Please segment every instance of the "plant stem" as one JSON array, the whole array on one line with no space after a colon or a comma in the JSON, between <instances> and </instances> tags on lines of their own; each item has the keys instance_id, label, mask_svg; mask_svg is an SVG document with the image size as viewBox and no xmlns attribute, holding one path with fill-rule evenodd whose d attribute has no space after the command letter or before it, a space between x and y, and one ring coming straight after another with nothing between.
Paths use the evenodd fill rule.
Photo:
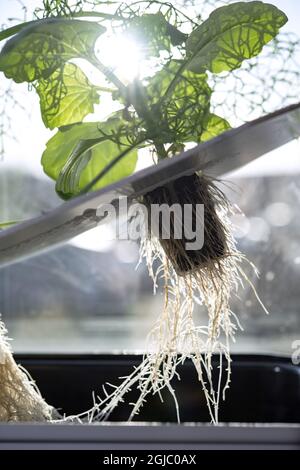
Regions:
<instances>
[{"instance_id":1,"label":"plant stem","mask_svg":"<svg viewBox=\"0 0 300 470\"><path fill-rule=\"evenodd\" d=\"M140 118L144 121L149 130L152 131L157 124L155 119L151 114L148 108L146 103L146 99L139 102L134 95L128 96L127 88L124 84L115 74L112 70L107 67L95 56L90 59L91 63L102 73L104 74L106 78L116 86L119 91L126 102L130 101L130 104L132 104ZM153 143L155 147L157 153L158 159L163 159L167 157L167 153L163 144L159 142L154 138L152 138ZM140 90L140 97L143 93L143 88L141 85Z\"/></svg>"},{"instance_id":2,"label":"plant stem","mask_svg":"<svg viewBox=\"0 0 300 470\"><path fill-rule=\"evenodd\" d=\"M165 6L172 10L177 14L181 15L183 17L188 21L196 25L197 25L197 21L196 23L195 21L173 5L172 2L168 2L157 0L151 0L151 2L149 2L149 0L139 0L130 4L131 8L136 5L143 3L147 3L156 4L161 6Z\"/></svg>"},{"instance_id":3,"label":"plant stem","mask_svg":"<svg viewBox=\"0 0 300 470\"><path fill-rule=\"evenodd\" d=\"M113 93L116 89L111 88L107 87L99 86L95 86L96 89L100 92Z\"/></svg>"},{"instance_id":4,"label":"plant stem","mask_svg":"<svg viewBox=\"0 0 300 470\"><path fill-rule=\"evenodd\" d=\"M121 94L123 98L127 99L127 89L123 82L116 76L112 70L107 67L95 56L94 56L90 58L90 62L102 73L104 74L107 79L115 85Z\"/></svg>"},{"instance_id":5,"label":"plant stem","mask_svg":"<svg viewBox=\"0 0 300 470\"><path fill-rule=\"evenodd\" d=\"M167 158L168 155L163 143L158 143L154 138L153 141L156 151L157 155L159 160L166 158Z\"/></svg>"}]
</instances>

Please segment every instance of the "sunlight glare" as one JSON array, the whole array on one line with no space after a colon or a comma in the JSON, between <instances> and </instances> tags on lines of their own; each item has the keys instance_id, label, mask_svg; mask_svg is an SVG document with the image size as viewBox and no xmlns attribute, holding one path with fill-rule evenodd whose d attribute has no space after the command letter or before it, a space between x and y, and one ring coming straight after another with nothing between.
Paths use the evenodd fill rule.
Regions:
<instances>
[{"instance_id":1,"label":"sunlight glare","mask_svg":"<svg viewBox=\"0 0 300 470\"><path fill-rule=\"evenodd\" d=\"M112 68L119 78L124 81L129 83L139 76L140 70L140 64L142 57L141 51L137 43L131 39L121 36L111 36L104 38L99 38L96 49L97 55L103 64Z\"/></svg>"},{"instance_id":2,"label":"sunlight glare","mask_svg":"<svg viewBox=\"0 0 300 470\"><path fill-rule=\"evenodd\" d=\"M115 242L115 237L113 229L109 224L101 225L96 227L73 238L69 243L81 249L98 252L106 252L111 251L113 247Z\"/></svg>"}]
</instances>

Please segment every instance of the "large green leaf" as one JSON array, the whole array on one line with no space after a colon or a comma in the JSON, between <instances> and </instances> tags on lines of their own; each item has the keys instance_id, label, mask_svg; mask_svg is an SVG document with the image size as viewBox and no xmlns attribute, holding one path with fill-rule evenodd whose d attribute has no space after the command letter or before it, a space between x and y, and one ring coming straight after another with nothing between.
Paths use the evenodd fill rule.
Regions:
<instances>
[{"instance_id":1,"label":"large green leaf","mask_svg":"<svg viewBox=\"0 0 300 470\"><path fill-rule=\"evenodd\" d=\"M40 98L40 103L42 116L45 126L51 129L75 123L81 122L86 115L94 111L94 104L99 103L99 96L97 92L97 88L91 84L86 76L79 67L71 63L66 63L62 69L58 69L46 80L40 79L36 88Z\"/></svg>"},{"instance_id":2,"label":"large green leaf","mask_svg":"<svg viewBox=\"0 0 300 470\"><path fill-rule=\"evenodd\" d=\"M34 23L34 21L30 21L28 22L24 22L16 25L9 28L2 29L0 32L0 41L1 41L10 37L21 31L23 29Z\"/></svg>"},{"instance_id":3,"label":"large green leaf","mask_svg":"<svg viewBox=\"0 0 300 470\"><path fill-rule=\"evenodd\" d=\"M76 195L115 158L127 149L129 150L131 146L124 133L120 134L122 123L119 119L110 119L103 123L81 123L61 129L48 141L47 145L42 157L42 163L45 173L57 181L56 189L59 194L66 198ZM99 189L130 175L134 171L137 160L137 150L131 150L92 188ZM109 139L119 140L117 143Z\"/></svg>"},{"instance_id":4,"label":"large green leaf","mask_svg":"<svg viewBox=\"0 0 300 470\"><path fill-rule=\"evenodd\" d=\"M199 75L187 70L182 67L184 62L172 60L159 72L153 77L149 81L147 89L149 99L161 133L166 143L181 143L186 142L199 141L203 128L203 123L209 111L210 104L211 90L207 82L207 78L206 74ZM164 97L170 86L172 87L172 91L165 100ZM160 106L161 101L164 103Z\"/></svg>"},{"instance_id":5,"label":"large green leaf","mask_svg":"<svg viewBox=\"0 0 300 470\"><path fill-rule=\"evenodd\" d=\"M161 12L153 14L145 14L129 20L125 31L125 35L137 43L146 57L153 56L159 56L161 50L165 50L169 51L172 45L177 45L181 44L186 40L187 36L172 25L166 20L163 14Z\"/></svg>"},{"instance_id":6,"label":"large green leaf","mask_svg":"<svg viewBox=\"0 0 300 470\"><path fill-rule=\"evenodd\" d=\"M211 139L230 129L231 127L228 121L215 114L211 113L209 113L203 123L203 131L200 137L201 142L203 142Z\"/></svg>"},{"instance_id":7,"label":"large green leaf","mask_svg":"<svg viewBox=\"0 0 300 470\"><path fill-rule=\"evenodd\" d=\"M48 19L35 21L13 37L7 41L0 54L0 70L4 72L7 78L11 78L18 83L26 81L31 82L41 78L46 79L58 68L62 66L67 61L74 58L81 58L90 59L94 54L94 45L97 38L105 31L104 27L94 22L66 19L52 18Z\"/></svg>"},{"instance_id":8,"label":"large green leaf","mask_svg":"<svg viewBox=\"0 0 300 470\"><path fill-rule=\"evenodd\" d=\"M280 28L286 23L287 19L286 15L273 5L257 1L251 2L239 2L218 8L210 15L208 19L204 22L192 32L187 41L187 57L189 61L189 69L198 73L202 73L207 70L216 73L233 70L239 67L244 59L249 59L259 54L265 44L266 44L276 36Z\"/></svg>"}]
</instances>

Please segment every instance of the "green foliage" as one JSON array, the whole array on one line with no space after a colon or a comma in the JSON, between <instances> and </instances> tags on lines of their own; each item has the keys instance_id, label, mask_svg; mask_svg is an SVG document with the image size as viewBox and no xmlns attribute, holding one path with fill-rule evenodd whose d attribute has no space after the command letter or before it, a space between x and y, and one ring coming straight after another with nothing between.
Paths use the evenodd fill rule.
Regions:
<instances>
[{"instance_id":1,"label":"green foliage","mask_svg":"<svg viewBox=\"0 0 300 470\"><path fill-rule=\"evenodd\" d=\"M210 99L212 91L207 82L207 74L200 75L186 70L184 61L179 61L172 60L150 80L147 87L148 99L152 106L153 113L156 117L157 123L160 129L165 143L176 144L175 149L180 144L187 142L199 142L204 129L203 125L210 108ZM160 105L163 99L163 106Z\"/></svg>"},{"instance_id":2,"label":"green foliage","mask_svg":"<svg viewBox=\"0 0 300 470\"><path fill-rule=\"evenodd\" d=\"M138 43L146 56L158 56L162 50L170 51L172 45L176 46L181 44L186 40L187 36L167 21L161 12L154 14L145 14L128 21L128 24L125 30L126 36Z\"/></svg>"},{"instance_id":3,"label":"green foliage","mask_svg":"<svg viewBox=\"0 0 300 470\"><path fill-rule=\"evenodd\" d=\"M99 103L99 95L96 87L90 83L88 79L78 66L71 63L66 63L62 69L58 69L54 72L46 80L40 79L35 89L39 93L42 118L45 126L51 129L71 124L82 121L86 115L94 111L94 104Z\"/></svg>"},{"instance_id":4,"label":"green foliage","mask_svg":"<svg viewBox=\"0 0 300 470\"><path fill-rule=\"evenodd\" d=\"M201 142L204 142L209 140L230 129L231 127L229 123L224 119L212 113L209 113L206 117L203 123L203 131L200 137Z\"/></svg>"},{"instance_id":5,"label":"green foliage","mask_svg":"<svg viewBox=\"0 0 300 470\"><path fill-rule=\"evenodd\" d=\"M101 188L131 174L135 170L138 147L153 146L158 159L171 156L183 149L187 142L202 142L215 137L230 128L228 121L213 113L211 104L212 88L208 83L207 72L217 73L237 69L245 60L256 56L269 41L274 38L287 19L285 15L273 5L256 1L235 3L216 9L207 20L198 24L199 16L193 21L168 2L160 1L148 2L141 0L128 5L120 4L114 14L107 14L98 10L83 11L84 0L71 3L66 0L44 0L41 13L46 19L21 24L0 33L0 40L14 35L4 46L0 54L0 70L16 82L32 82L40 98L42 118L46 127L60 129L48 142L42 157L43 170L55 180L58 194L67 198L88 190ZM101 24L106 21L114 28L116 20L125 35L137 41L146 59L156 60L156 73L150 77L140 76L127 86L120 81L119 77L96 57L94 49L96 40L106 30ZM117 100L123 108L105 123L82 122L87 115L93 112L102 88L93 85L78 66L69 61L79 58L85 58L103 74L112 87L106 90L112 93L112 98ZM189 36L180 30L182 24L189 25L191 32ZM96 21L77 20L73 17L95 17ZM157 11L147 10L147 6L157 5Z\"/></svg>"},{"instance_id":6,"label":"green foliage","mask_svg":"<svg viewBox=\"0 0 300 470\"><path fill-rule=\"evenodd\" d=\"M1 41L10 37L18 33L22 30L30 25L35 22L23 22L25 23L18 24L12 27L0 31L0 41Z\"/></svg>"},{"instance_id":7,"label":"green foliage","mask_svg":"<svg viewBox=\"0 0 300 470\"><path fill-rule=\"evenodd\" d=\"M96 184L94 189L99 189L120 179L131 174L135 169L137 158L137 151L129 141L122 128L123 125L121 119L115 118L102 123L82 123L73 125L59 130L48 142L42 157L42 163L45 173L57 181L56 189L59 194L65 198L78 194L89 182L97 174L108 164L122 151L129 150L125 158L115 165L113 169Z\"/></svg>"},{"instance_id":8,"label":"green foliage","mask_svg":"<svg viewBox=\"0 0 300 470\"><path fill-rule=\"evenodd\" d=\"M192 32L187 41L187 56L189 59L189 69L198 73L202 73L207 70L217 73L238 68L245 59L249 59L259 54L265 44L266 44L276 36L282 26L286 23L287 19L286 15L274 6L258 1L248 2L240 2L225 6L219 8L212 13L208 19Z\"/></svg>"},{"instance_id":9,"label":"green foliage","mask_svg":"<svg viewBox=\"0 0 300 470\"><path fill-rule=\"evenodd\" d=\"M43 6L36 9L36 13L42 13L43 17L58 16L73 16L77 12L81 11L85 0L43 0Z\"/></svg>"},{"instance_id":10,"label":"green foliage","mask_svg":"<svg viewBox=\"0 0 300 470\"><path fill-rule=\"evenodd\" d=\"M88 59L94 55L94 45L97 38L105 31L104 27L93 22L65 19L54 19L38 20L25 28L15 36L8 41L3 48L0 55L0 70L3 71L7 78L11 78L18 83L26 81L31 82L41 78L46 79L58 68L71 59L78 58L84 58Z\"/></svg>"}]
</instances>

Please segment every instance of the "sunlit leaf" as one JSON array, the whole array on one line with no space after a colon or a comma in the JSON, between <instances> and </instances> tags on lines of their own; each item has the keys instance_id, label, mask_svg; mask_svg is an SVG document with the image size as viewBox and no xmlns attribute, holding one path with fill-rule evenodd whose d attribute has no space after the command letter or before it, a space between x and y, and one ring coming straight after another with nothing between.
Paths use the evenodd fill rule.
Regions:
<instances>
[{"instance_id":1,"label":"sunlit leaf","mask_svg":"<svg viewBox=\"0 0 300 470\"><path fill-rule=\"evenodd\" d=\"M174 46L182 45L187 39L188 37L188 35L182 32L177 28L171 24L167 22L167 34L169 35L171 43Z\"/></svg>"},{"instance_id":2,"label":"sunlit leaf","mask_svg":"<svg viewBox=\"0 0 300 470\"><path fill-rule=\"evenodd\" d=\"M50 18L52 19L39 20L32 23L6 42L0 54L0 70L3 71L7 78L11 78L17 82L31 82L41 78L46 79L58 68L62 66L67 61L74 58L81 58L90 59L94 54L94 45L96 40L106 29L94 22L66 19Z\"/></svg>"},{"instance_id":3,"label":"sunlit leaf","mask_svg":"<svg viewBox=\"0 0 300 470\"><path fill-rule=\"evenodd\" d=\"M125 31L126 36L130 39L136 42L146 57L153 56L159 56L160 51L165 50L169 51L172 45L177 45L181 44L186 40L187 36L172 25L166 20L162 13L157 13L153 14L145 14L128 21L128 26Z\"/></svg>"},{"instance_id":4,"label":"sunlit leaf","mask_svg":"<svg viewBox=\"0 0 300 470\"><path fill-rule=\"evenodd\" d=\"M1 41L10 37L14 35L19 32L33 23L34 23L34 21L30 21L28 22L24 22L13 26L8 28L6 28L0 31L0 41Z\"/></svg>"},{"instance_id":5,"label":"sunlit leaf","mask_svg":"<svg viewBox=\"0 0 300 470\"><path fill-rule=\"evenodd\" d=\"M164 135L165 142L174 143L181 143L191 141L199 141L203 128L203 122L209 110L210 104L211 90L207 82L207 76L204 74L196 74L183 68L180 73L183 62L171 60L163 69L150 79L147 88L149 101L153 103L152 108L157 120L161 135ZM159 103L169 88L174 82L174 78L176 81L172 91L164 102L163 107L159 108Z\"/></svg>"},{"instance_id":6,"label":"sunlit leaf","mask_svg":"<svg viewBox=\"0 0 300 470\"><path fill-rule=\"evenodd\" d=\"M212 12L208 19L204 22L192 32L187 41L187 58L189 58L189 69L198 73L202 73L207 70L216 73L233 70L239 67L244 59L249 59L259 54L265 44L272 40L277 34L280 28L287 22L287 18L285 14L273 5L257 1L251 2L239 2L226 6L221 7Z\"/></svg>"},{"instance_id":7,"label":"sunlit leaf","mask_svg":"<svg viewBox=\"0 0 300 470\"><path fill-rule=\"evenodd\" d=\"M61 129L48 141L46 149L43 154L42 159L42 163L45 173L58 182L56 188L59 194L66 198L76 195L115 158L122 152L131 146L126 137L125 133L119 136L119 131L122 124L119 119L111 119L102 123L81 123ZM119 162L96 184L93 189L99 189L130 175L134 171L137 160L137 150L132 150Z\"/></svg>"},{"instance_id":8,"label":"sunlit leaf","mask_svg":"<svg viewBox=\"0 0 300 470\"><path fill-rule=\"evenodd\" d=\"M231 127L228 121L222 118L217 115L210 113L207 117L203 123L203 127L204 129L202 133L201 132L201 136L200 140L203 142L211 139L230 129Z\"/></svg>"},{"instance_id":9,"label":"sunlit leaf","mask_svg":"<svg viewBox=\"0 0 300 470\"><path fill-rule=\"evenodd\" d=\"M94 104L99 103L99 96L97 92L97 88L91 84L86 76L78 66L68 63L63 66L62 70L58 69L46 80L40 79L36 88L40 98L40 102L42 117L45 126L51 129L79 122L81 122L85 116L94 111Z\"/></svg>"}]
</instances>

